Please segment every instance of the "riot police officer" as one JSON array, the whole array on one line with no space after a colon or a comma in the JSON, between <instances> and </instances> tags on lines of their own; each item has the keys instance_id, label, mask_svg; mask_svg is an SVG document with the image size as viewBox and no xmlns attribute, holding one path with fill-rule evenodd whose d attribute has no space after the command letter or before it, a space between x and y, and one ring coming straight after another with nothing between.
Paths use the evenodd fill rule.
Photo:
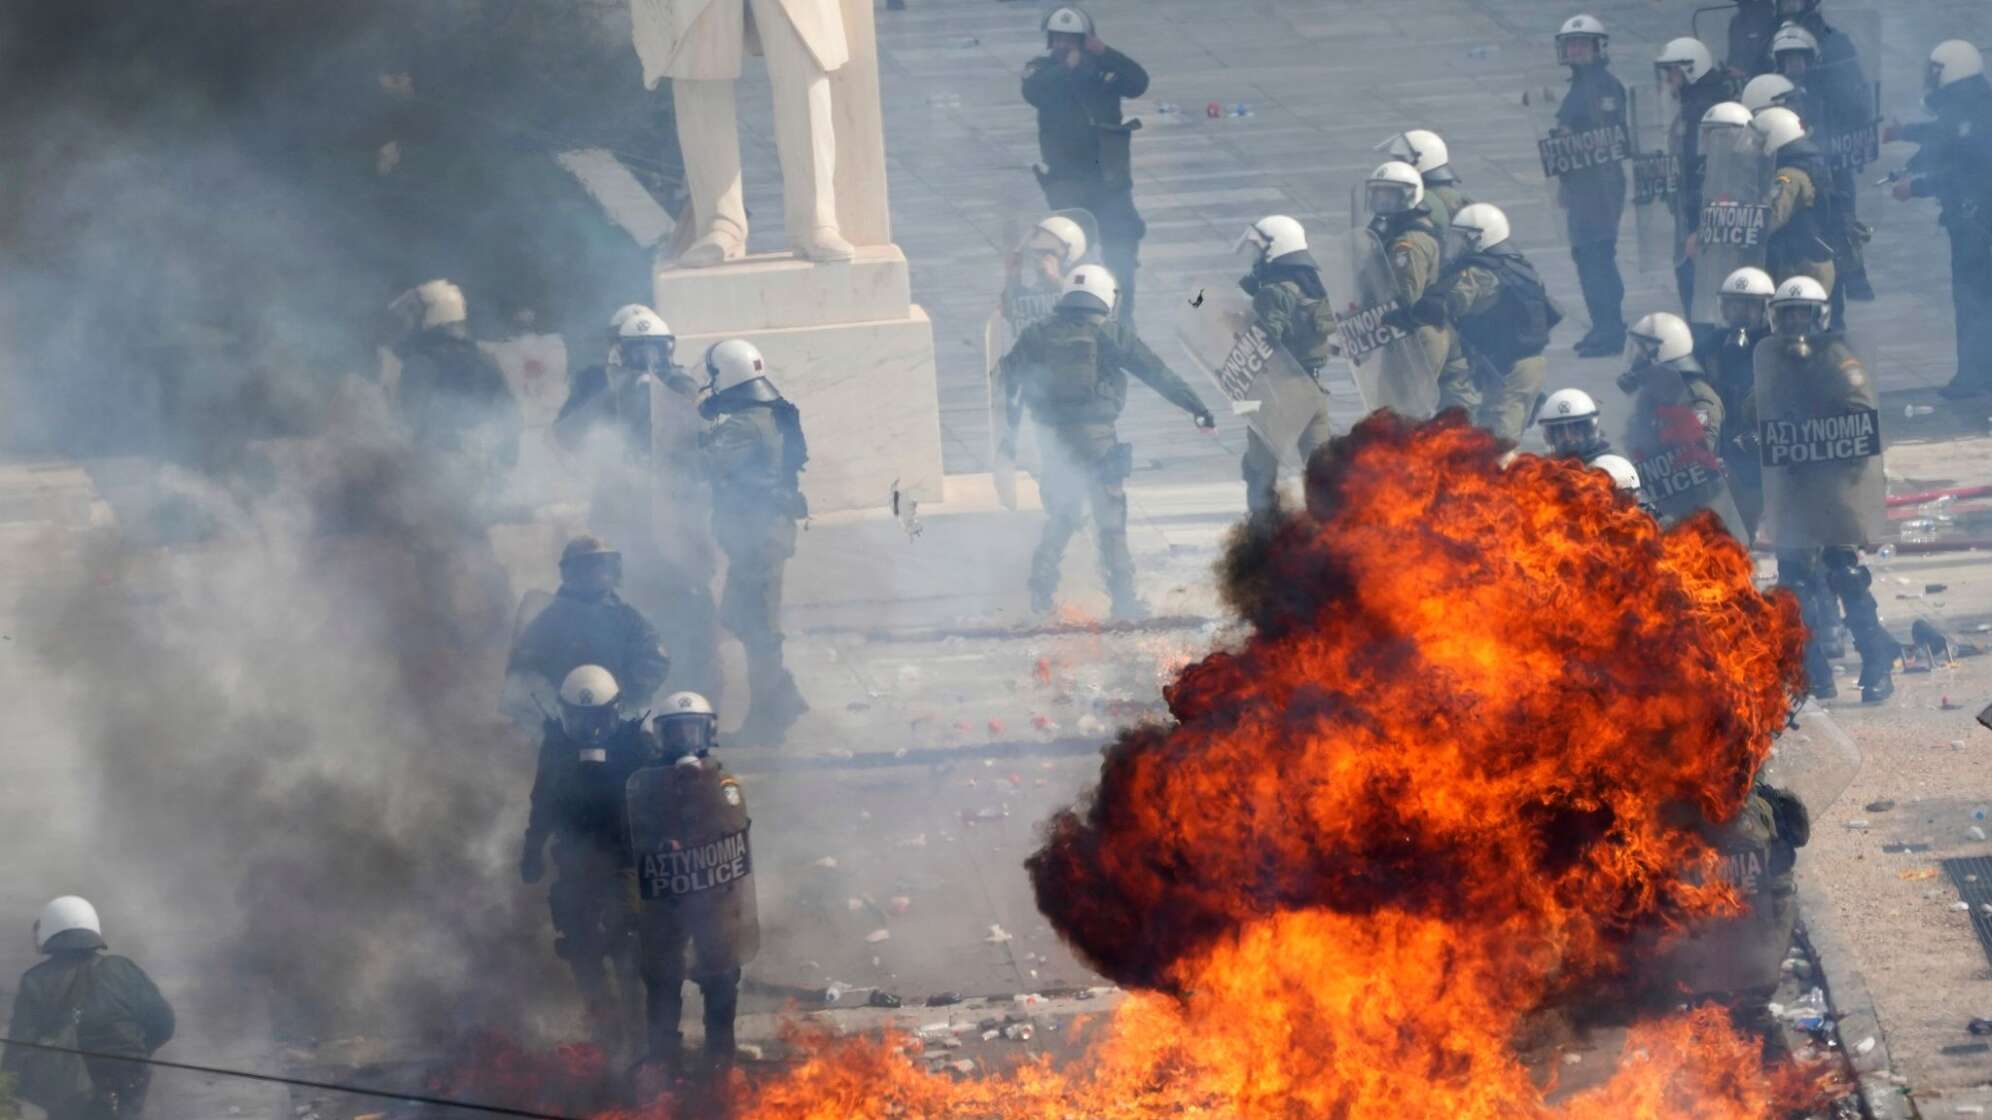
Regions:
<instances>
[{"instance_id":1,"label":"riot police officer","mask_svg":"<svg viewBox=\"0 0 1992 1120\"><path fill-rule=\"evenodd\" d=\"M621 599L616 590L621 581L621 556L595 536L582 535L567 542L559 560L561 584L553 599L519 630L508 658L505 709L525 726L534 726L548 714L554 692L577 666L600 665L619 681L618 701L629 714L643 711L670 669L670 661L656 630L641 613Z\"/></svg>"},{"instance_id":2,"label":"riot police officer","mask_svg":"<svg viewBox=\"0 0 1992 1120\"><path fill-rule=\"evenodd\" d=\"M735 1026L741 970L759 951L759 931L748 814L740 783L710 754L715 742L717 715L704 696L683 691L666 698L651 730L660 752L659 765L632 774L627 787L631 863L636 876L641 967L646 989L649 1059L675 1071L681 1061L683 986L688 978L699 986L704 1006L704 1051L716 1071L723 1071L736 1055Z\"/></svg>"},{"instance_id":3,"label":"riot police officer","mask_svg":"<svg viewBox=\"0 0 1992 1120\"><path fill-rule=\"evenodd\" d=\"M1133 563L1127 540L1125 479L1131 471L1132 447L1119 441L1115 423L1125 406L1129 373L1193 417L1199 429L1213 429L1214 418L1195 393L1122 321L1113 317L1116 301L1115 278L1106 267L1085 264L1068 275L1055 314L1027 328L998 366L998 387L1014 434L1026 408L1038 428L1043 462L1039 482L1048 520L1031 562L1029 586L1033 611L1052 611L1064 551L1090 508L1094 522L1102 577L1108 588L1115 619L1139 619L1146 611L1135 593Z\"/></svg>"},{"instance_id":4,"label":"riot police officer","mask_svg":"<svg viewBox=\"0 0 1992 1120\"><path fill-rule=\"evenodd\" d=\"M1379 165L1366 180L1366 207L1370 217L1369 227L1384 248L1399 309L1412 309L1444 270L1445 246L1427 199L1422 175L1410 164L1395 160ZM1437 371L1438 384L1463 383L1474 375L1451 323L1442 321L1435 324L1424 322L1412 324L1425 351L1425 369Z\"/></svg>"},{"instance_id":5,"label":"riot police officer","mask_svg":"<svg viewBox=\"0 0 1992 1120\"><path fill-rule=\"evenodd\" d=\"M1934 197L1941 202L1940 220L1949 238L1955 314L1957 372L1942 391L1953 398L1992 394L1992 92L1980 50L1964 40L1947 40L1931 51L1926 82L1926 104L1937 115L1933 121L1890 126L1884 138L1921 144L1907 175L1896 180L1892 194L1898 200Z\"/></svg>"},{"instance_id":6,"label":"riot police officer","mask_svg":"<svg viewBox=\"0 0 1992 1120\"><path fill-rule=\"evenodd\" d=\"M1763 74L1750 80L1741 90L1737 100L1753 115L1774 106L1796 109L1799 103L1796 84L1779 74Z\"/></svg>"},{"instance_id":7,"label":"riot police officer","mask_svg":"<svg viewBox=\"0 0 1992 1120\"><path fill-rule=\"evenodd\" d=\"M547 841L551 838L556 879L547 893L557 953L573 973L595 1041L611 1054L619 1048L626 1007L634 1007L633 920L623 873L631 867L624 843L626 828L624 789L629 776L653 761L653 751L639 718L624 718L618 709L618 682L606 668L585 664L568 673L559 692L559 716L545 721L519 869L522 882L536 885L544 875Z\"/></svg>"},{"instance_id":8,"label":"riot police officer","mask_svg":"<svg viewBox=\"0 0 1992 1120\"><path fill-rule=\"evenodd\" d=\"M1787 21L1773 38L1772 47L1777 71L1797 85L1791 107L1815 137L1838 137L1872 128L1876 111L1873 88L1866 79L1853 39L1827 24L1820 10L1820 0L1779 0L1780 17ZM1839 254L1840 287L1834 294L1832 309L1836 324L1844 330L1844 299L1872 300L1874 296L1864 266L1864 245L1871 231L1857 222L1855 166L1844 162L1831 172L1833 193L1841 200L1838 228L1827 231Z\"/></svg>"},{"instance_id":9,"label":"riot police officer","mask_svg":"<svg viewBox=\"0 0 1992 1120\"><path fill-rule=\"evenodd\" d=\"M658 378L664 387L687 398L695 394L698 385L674 360L676 337L660 315L644 305L630 304L618 309L610 319L608 352L605 362L579 369L569 380L569 392L553 424L553 435L559 444L570 451L578 447L591 432L605 426L631 421L619 408L613 394L625 391L629 385L646 374Z\"/></svg>"},{"instance_id":10,"label":"riot police officer","mask_svg":"<svg viewBox=\"0 0 1992 1120\"><path fill-rule=\"evenodd\" d=\"M1123 289L1118 317L1132 325L1139 244L1147 229L1133 201L1130 140L1140 121L1123 121L1122 99L1143 96L1149 85L1149 75L1137 62L1101 41L1092 17L1076 5L1053 7L1042 22L1048 52L1025 65L1021 90L1026 101L1037 110L1039 144L1043 167L1036 173L1050 210L1083 209L1091 212L1099 224L1102 258Z\"/></svg>"},{"instance_id":11,"label":"riot police officer","mask_svg":"<svg viewBox=\"0 0 1992 1120\"><path fill-rule=\"evenodd\" d=\"M1835 196L1832 178L1822 153L1795 112L1775 105L1756 114L1751 125L1764 139L1765 153L1774 157L1776 168L1769 201L1769 237L1766 250L1766 268L1776 284L1797 275L1809 276L1831 293L1836 285L1836 257L1833 240L1839 227L1841 200Z\"/></svg>"},{"instance_id":12,"label":"riot police officer","mask_svg":"<svg viewBox=\"0 0 1992 1120\"><path fill-rule=\"evenodd\" d=\"M1893 694L1892 665L1900 648L1882 627L1870 572L1857 555L1878 533L1882 521L1884 489L1876 389L1858 358L1840 335L1831 333L1828 293L1814 280L1800 275L1780 285L1770 304L1772 332L1757 348L1754 366L1765 492L1764 529L1778 557L1779 581L1798 592L1810 634L1806 648L1806 668L1814 697L1838 695L1824 643L1842 612L1861 659L1862 702L1877 703Z\"/></svg>"},{"instance_id":13,"label":"riot police officer","mask_svg":"<svg viewBox=\"0 0 1992 1120\"><path fill-rule=\"evenodd\" d=\"M1700 146L1700 124L1710 108L1729 99L1733 85L1727 73L1715 67L1708 47L1695 38L1672 39L1662 50L1654 63L1657 77L1676 99L1678 110L1670 129L1670 148L1679 168L1680 186L1674 196L1676 281L1684 312L1693 306L1694 265L1686 250L1689 237L1697 231L1701 217L1703 174Z\"/></svg>"},{"instance_id":14,"label":"riot police officer","mask_svg":"<svg viewBox=\"0 0 1992 1120\"><path fill-rule=\"evenodd\" d=\"M1559 180L1559 205L1565 210L1571 250L1592 326L1574 348L1581 357L1600 357L1618 353L1624 345L1623 299L1624 287L1616 262L1616 242L1627 191L1627 177L1622 163L1612 162L1575 172ZM1558 63L1570 68L1570 89L1556 109L1557 128L1574 133L1609 127L1627 127L1626 89L1610 71L1607 54L1608 37L1603 23L1591 15L1576 15L1565 22L1556 37Z\"/></svg>"},{"instance_id":15,"label":"riot police officer","mask_svg":"<svg viewBox=\"0 0 1992 1120\"><path fill-rule=\"evenodd\" d=\"M1547 373L1543 355L1552 329L1562 318L1531 263L1510 240L1510 225L1503 211L1489 204L1475 203L1452 215L1444 274L1411 307L1408 318L1423 325L1450 322L1456 328L1471 371L1468 375L1441 379L1441 408L1462 407L1482 426L1502 440L1517 441L1525 430ZM1486 401L1480 383L1496 387L1493 401Z\"/></svg>"},{"instance_id":16,"label":"riot police officer","mask_svg":"<svg viewBox=\"0 0 1992 1120\"><path fill-rule=\"evenodd\" d=\"M1682 318L1665 312L1643 316L1628 332L1627 367L1617 385L1632 398L1624 448L1636 466L1645 494L1664 523L1671 524L1705 508L1714 512L1730 534L1741 539L1744 529L1725 480L1719 450L1724 421L1724 403L1694 355L1693 333Z\"/></svg>"},{"instance_id":17,"label":"riot police officer","mask_svg":"<svg viewBox=\"0 0 1992 1120\"><path fill-rule=\"evenodd\" d=\"M780 616L786 563L796 550L798 523L809 514L798 480L809 456L798 409L774 385L760 350L742 339L714 343L705 356L709 395L699 407L708 424L699 440L712 490L713 533L729 561L719 610L722 623L740 640L746 658L750 697L749 713L738 734L743 742L777 746L808 707L786 665Z\"/></svg>"},{"instance_id":18,"label":"riot police officer","mask_svg":"<svg viewBox=\"0 0 1992 1120\"><path fill-rule=\"evenodd\" d=\"M1378 146L1378 150L1386 152L1392 160L1409 164L1419 172L1425 187L1424 198L1431 219L1444 245L1444 236L1453 215L1472 203L1449 163L1449 150L1441 137L1429 130L1415 129L1396 134Z\"/></svg>"},{"instance_id":19,"label":"riot police officer","mask_svg":"<svg viewBox=\"0 0 1992 1120\"><path fill-rule=\"evenodd\" d=\"M447 280L432 280L403 293L389 306L403 327L392 349L402 364L394 402L412 442L419 448L461 464L470 477L487 483L492 470L516 465L523 424L521 409L499 366L468 335L466 302L460 290Z\"/></svg>"},{"instance_id":20,"label":"riot police officer","mask_svg":"<svg viewBox=\"0 0 1992 1120\"><path fill-rule=\"evenodd\" d=\"M1537 422L1552 456L1577 459L1586 463L1592 463L1613 452L1609 440L1602 432L1599 421L1599 411L1594 399L1581 389L1565 388L1550 394L1543 403Z\"/></svg>"},{"instance_id":21,"label":"riot police officer","mask_svg":"<svg viewBox=\"0 0 1992 1120\"><path fill-rule=\"evenodd\" d=\"M1768 273L1748 267L1736 270L1723 282L1720 301L1721 329L1705 332L1698 340L1697 355L1723 405L1720 454L1743 527L1745 544L1754 540L1763 509L1762 468L1758 452L1757 413L1754 396L1754 354L1759 343L1769 334L1769 302L1776 288Z\"/></svg>"},{"instance_id":22,"label":"riot police officer","mask_svg":"<svg viewBox=\"0 0 1992 1120\"><path fill-rule=\"evenodd\" d=\"M146 973L127 957L107 954L98 913L92 904L79 896L62 896L48 902L33 925L34 949L46 957L23 974L16 989L8 1036L26 1041L42 1041L74 1027L73 1047L109 1057L83 1059L87 1086L61 1074L63 1056L9 1046L0 1060L0 1075L13 1076L19 1097L42 1108L51 1120L137 1120L143 1113L150 1082L150 1066L114 1058L147 1059L175 1035L175 1012Z\"/></svg>"},{"instance_id":23,"label":"riot police officer","mask_svg":"<svg viewBox=\"0 0 1992 1120\"><path fill-rule=\"evenodd\" d=\"M1253 253L1251 270L1239 285L1251 297L1253 314L1268 339L1284 347L1310 376L1318 378L1327 361L1336 325L1318 265L1309 250L1304 229L1298 221L1285 215L1271 215L1250 224L1237 246ZM1249 512L1255 517L1267 516L1277 507L1279 452L1254 430L1248 429L1247 446L1241 465ZM1299 433L1297 447L1301 462L1332 435L1325 393Z\"/></svg>"},{"instance_id":24,"label":"riot police officer","mask_svg":"<svg viewBox=\"0 0 1992 1120\"><path fill-rule=\"evenodd\" d=\"M1733 888L1745 906L1741 915L1705 920L1694 927L1660 961L1659 978L1664 996L1672 1002L1684 995L1693 1003L1715 1003L1726 1009L1735 1028L1760 1039L1768 1060L1787 1056L1782 1030L1768 1007L1781 979L1796 920L1794 869L1797 849L1809 842L1810 816L1804 805L1793 794L1759 783L1735 815L1724 821L1711 820L1693 805L1670 806L1668 815L1701 837L1718 855L1713 874ZM1690 870L1690 879L1699 882L1704 874L1699 864Z\"/></svg>"}]
</instances>

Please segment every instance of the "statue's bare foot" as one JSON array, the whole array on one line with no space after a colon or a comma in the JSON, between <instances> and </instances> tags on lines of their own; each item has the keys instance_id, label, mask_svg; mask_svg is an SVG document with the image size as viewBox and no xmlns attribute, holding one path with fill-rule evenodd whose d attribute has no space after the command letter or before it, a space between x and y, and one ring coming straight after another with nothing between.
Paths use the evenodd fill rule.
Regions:
<instances>
[{"instance_id":1,"label":"statue's bare foot","mask_svg":"<svg viewBox=\"0 0 1992 1120\"><path fill-rule=\"evenodd\" d=\"M855 248L842 237L836 228L828 226L818 226L797 244L795 254L798 258L821 262L849 261L855 257Z\"/></svg>"},{"instance_id":2,"label":"statue's bare foot","mask_svg":"<svg viewBox=\"0 0 1992 1120\"><path fill-rule=\"evenodd\" d=\"M710 267L740 259L744 254L743 240L729 230L715 229L697 240L676 258L675 266L686 268Z\"/></svg>"}]
</instances>

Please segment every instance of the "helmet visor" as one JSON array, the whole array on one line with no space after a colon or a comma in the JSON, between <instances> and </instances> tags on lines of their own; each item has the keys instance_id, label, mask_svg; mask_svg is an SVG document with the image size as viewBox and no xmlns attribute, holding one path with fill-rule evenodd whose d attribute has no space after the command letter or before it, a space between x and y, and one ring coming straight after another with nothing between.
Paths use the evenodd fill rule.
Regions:
<instances>
[{"instance_id":1,"label":"helmet visor","mask_svg":"<svg viewBox=\"0 0 1992 1120\"><path fill-rule=\"evenodd\" d=\"M659 372L669 368L674 350L674 340L665 336L624 340L619 347L623 367L645 372Z\"/></svg>"},{"instance_id":2,"label":"helmet visor","mask_svg":"<svg viewBox=\"0 0 1992 1120\"><path fill-rule=\"evenodd\" d=\"M714 717L702 714L676 716L660 719L655 726L664 757L673 759L690 755L702 754L710 750L713 730Z\"/></svg>"},{"instance_id":3,"label":"helmet visor","mask_svg":"<svg viewBox=\"0 0 1992 1120\"><path fill-rule=\"evenodd\" d=\"M605 741L618 722L618 713L613 703L594 707L578 707L562 702L561 724L568 737L577 743L588 744L597 744Z\"/></svg>"},{"instance_id":4,"label":"helmet visor","mask_svg":"<svg viewBox=\"0 0 1992 1120\"><path fill-rule=\"evenodd\" d=\"M1393 215L1407 211L1411 208L1414 191L1410 185L1387 180L1371 180L1367 186L1366 196L1369 213L1378 216Z\"/></svg>"},{"instance_id":5,"label":"helmet visor","mask_svg":"<svg viewBox=\"0 0 1992 1120\"><path fill-rule=\"evenodd\" d=\"M1629 369L1639 369L1654 363L1657 359L1661 344L1659 338L1628 333L1624 354Z\"/></svg>"},{"instance_id":6,"label":"helmet visor","mask_svg":"<svg viewBox=\"0 0 1992 1120\"><path fill-rule=\"evenodd\" d=\"M1598 429L1598 422L1596 416L1584 416L1577 418L1559 421L1545 425L1545 439L1554 453L1561 455L1575 454L1595 442Z\"/></svg>"},{"instance_id":7,"label":"helmet visor","mask_svg":"<svg viewBox=\"0 0 1992 1120\"><path fill-rule=\"evenodd\" d=\"M1597 60L1601 52L1602 37L1589 34L1577 34L1559 35L1556 39L1557 60L1560 65L1587 64Z\"/></svg>"},{"instance_id":8,"label":"helmet visor","mask_svg":"<svg viewBox=\"0 0 1992 1120\"><path fill-rule=\"evenodd\" d=\"M1782 337L1797 338L1821 333L1824 327L1825 307L1808 301L1792 301L1772 306L1771 313L1774 332Z\"/></svg>"},{"instance_id":9,"label":"helmet visor","mask_svg":"<svg viewBox=\"0 0 1992 1120\"><path fill-rule=\"evenodd\" d=\"M1741 294L1723 294L1719 300L1720 313L1725 324L1732 328L1751 329L1763 326L1766 320L1767 308L1767 299L1761 296Z\"/></svg>"}]
</instances>

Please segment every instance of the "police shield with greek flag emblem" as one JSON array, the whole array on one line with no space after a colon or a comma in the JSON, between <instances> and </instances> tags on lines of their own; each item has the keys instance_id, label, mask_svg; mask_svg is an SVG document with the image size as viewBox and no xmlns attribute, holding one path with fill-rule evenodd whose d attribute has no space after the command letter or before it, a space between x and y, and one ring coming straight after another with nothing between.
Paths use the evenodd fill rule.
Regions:
<instances>
[{"instance_id":1,"label":"police shield with greek flag emblem","mask_svg":"<svg viewBox=\"0 0 1992 1120\"><path fill-rule=\"evenodd\" d=\"M1325 391L1285 346L1269 337L1254 316L1251 303L1234 280L1205 277L1191 281L1176 306L1175 334L1190 363L1203 371L1255 433L1278 454L1284 467L1298 468L1298 437L1322 405Z\"/></svg>"},{"instance_id":2,"label":"police shield with greek flag emblem","mask_svg":"<svg viewBox=\"0 0 1992 1120\"><path fill-rule=\"evenodd\" d=\"M1700 144L1704 167L1701 216L1695 233L1693 302L1688 319L1697 324L1721 324L1721 284L1739 268L1764 268L1770 233L1770 193L1774 162L1765 148L1763 135L1750 126L1751 115L1739 103L1725 102L1712 107L1703 119Z\"/></svg>"}]
</instances>

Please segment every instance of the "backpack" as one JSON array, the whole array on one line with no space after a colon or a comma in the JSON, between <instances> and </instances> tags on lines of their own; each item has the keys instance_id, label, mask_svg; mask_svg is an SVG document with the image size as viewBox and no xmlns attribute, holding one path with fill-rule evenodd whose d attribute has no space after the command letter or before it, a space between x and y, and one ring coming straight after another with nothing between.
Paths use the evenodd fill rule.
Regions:
<instances>
[{"instance_id":1,"label":"backpack","mask_svg":"<svg viewBox=\"0 0 1992 1120\"><path fill-rule=\"evenodd\" d=\"M16 1059L17 1078L16 1095L55 1116L94 1096L94 1084L83 1058L72 1053L35 1050L26 1052ZM78 967L64 994L63 1005L69 1009L56 1029L41 1034L30 1040L43 1045L74 1050L79 1048L83 1007L94 991L94 974L99 958L93 957Z\"/></svg>"}]
</instances>

